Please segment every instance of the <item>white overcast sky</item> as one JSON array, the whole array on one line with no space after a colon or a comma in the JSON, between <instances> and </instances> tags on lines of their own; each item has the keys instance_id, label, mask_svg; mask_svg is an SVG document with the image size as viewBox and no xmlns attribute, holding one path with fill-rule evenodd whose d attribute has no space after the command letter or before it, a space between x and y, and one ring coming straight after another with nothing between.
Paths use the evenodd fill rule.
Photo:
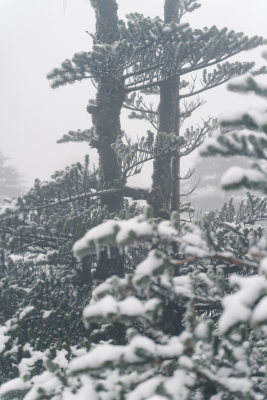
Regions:
<instances>
[{"instance_id":1,"label":"white overcast sky","mask_svg":"<svg viewBox=\"0 0 267 400\"><path fill-rule=\"evenodd\" d=\"M0 0L0 48L1 52L0 75L1 86L0 95L0 150L23 175L27 184L31 184L36 176L47 180L53 171L83 158L84 154L93 152L83 144L57 145L56 140L69 130L85 129L91 126L90 117L85 110L88 100L95 96L88 82L79 83L54 90L50 88L46 76L51 69L59 65L65 58L69 58L76 52L89 49L90 39L85 31L94 32L94 19L89 0ZM190 22L194 28L215 25L222 27L226 26L237 31L242 31L249 35L261 35L267 37L267 0L202 0L202 7L190 16ZM151 16L162 15L164 0L118 0L120 17L131 12L140 12ZM222 109L235 107L239 100L238 95L230 95L221 87L207 97L208 102L204 112L217 116ZM260 49L241 58L250 60L256 58L261 64ZM129 121L124 121L124 128L131 132L137 128ZM93 153L92 158L97 160Z\"/></svg>"}]
</instances>

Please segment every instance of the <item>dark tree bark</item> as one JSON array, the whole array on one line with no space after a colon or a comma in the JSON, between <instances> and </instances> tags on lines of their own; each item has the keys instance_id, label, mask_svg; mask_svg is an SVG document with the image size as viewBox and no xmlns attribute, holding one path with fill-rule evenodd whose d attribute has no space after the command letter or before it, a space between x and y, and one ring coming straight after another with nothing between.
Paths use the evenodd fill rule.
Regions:
<instances>
[{"instance_id":1,"label":"dark tree bark","mask_svg":"<svg viewBox=\"0 0 267 400\"><path fill-rule=\"evenodd\" d=\"M116 140L117 136L121 133L120 118L120 114L125 95L124 89L119 82L110 76L106 76L99 82L97 97L97 107L94 107L92 112L92 119L96 135L98 138L97 148L99 156L100 177L103 189L122 188L123 183L122 180L121 168L119 164L115 153L111 146ZM117 212L121 209L123 202L123 194L121 190L117 193L108 194L101 197L102 205L107 207L110 212Z\"/></svg>"},{"instance_id":2,"label":"dark tree bark","mask_svg":"<svg viewBox=\"0 0 267 400\"><path fill-rule=\"evenodd\" d=\"M172 189L171 198L170 211L180 211L181 199L180 193L181 195L180 167L181 157L180 159L179 155L175 155L172 159L171 167L172 175ZM176 133L178 137L180 134L180 109L179 102L180 104L179 94L179 90L180 80L178 77L177 88L177 97L176 101L177 107L177 125L175 133Z\"/></svg>"},{"instance_id":3,"label":"dark tree bark","mask_svg":"<svg viewBox=\"0 0 267 400\"><path fill-rule=\"evenodd\" d=\"M85 256L87 257L83 257L81 264L81 286L86 285L90 286L92 284L91 265L91 261L89 256Z\"/></svg>"},{"instance_id":4,"label":"dark tree bark","mask_svg":"<svg viewBox=\"0 0 267 400\"><path fill-rule=\"evenodd\" d=\"M174 21L175 22L180 22L178 21L179 15L179 6L180 0L165 0L164 7L164 22L167 23Z\"/></svg>"},{"instance_id":5,"label":"dark tree bark","mask_svg":"<svg viewBox=\"0 0 267 400\"><path fill-rule=\"evenodd\" d=\"M175 187L175 198L179 189L176 179L179 163L174 159L174 155L170 154L169 155L155 158L153 169L153 180L151 198L151 205L153 206L155 216L165 218L173 208L180 204L173 198L173 190ZM174 133L179 134L178 128L179 122L179 76L170 77L170 78L161 84L160 89L159 118L159 132ZM164 22L169 23L173 21L178 23L179 0L165 0L164 9Z\"/></svg>"},{"instance_id":6,"label":"dark tree bark","mask_svg":"<svg viewBox=\"0 0 267 400\"><path fill-rule=\"evenodd\" d=\"M156 158L154 162L152 193L151 192L152 205L154 209L154 213L156 217L168 218L171 211L179 210L180 206L180 182L179 178L180 170L180 158L173 154ZM179 94L180 76L175 76L170 78L160 85L159 120L159 132L172 133L179 135ZM183 329L182 323L184 312L184 307L180 306L172 302L170 302L164 306L163 319L163 327L166 332L177 335L181 333ZM179 22L179 0L165 0L164 9L164 19L165 23L175 22ZM174 252L177 250L174 245Z\"/></svg>"},{"instance_id":7,"label":"dark tree bark","mask_svg":"<svg viewBox=\"0 0 267 400\"><path fill-rule=\"evenodd\" d=\"M104 250L100 252L99 259L97 263L96 273L95 274L95 278L100 281L103 281L109 277L113 275L118 275L116 276L123 277L124 275L124 257L119 251L117 247L111 247L109 251Z\"/></svg>"},{"instance_id":8,"label":"dark tree bark","mask_svg":"<svg viewBox=\"0 0 267 400\"><path fill-rule=\"evenodd\" d=\"M96 105L87 107L88 112L92 114L92 119L97 139L96 147L99 155L99 159L100 177L103 189L118 188L122 188L123 184L121 170L116 155L111 146L116 140L117 136L121 133L120 118L120 114L123 102L125 98L125 92L123 87L118 80L111 76L106 76L99 79L96 101ZM96 42L111 44L119 39L119 35L117 9L117 4L116 0L91 0L91 3L94 8L96 17L96 33L95 38ZM108 257L106 250L101 252L97 267L96 278L102 280L114 274L124 276L124 262L123 258L119 253L118 249L115 248L111 250L111 257ZM116 193L112 193L101 197L102 206L106 206L110 213L119 212L123 204L123 190L120 190Z\"/></svg>"},{"instance_id":9,"label":"dark tree bark","mask_svg":"<svg viewBox=\"0 0 267 400\"><path fill-rule=\"evenodd\" d=\"M92 114L92 120L97 140L96 146L98 151L101 182L104 189L117 188L122 187L122 180L121 169L114 151L111 146L116 140L117 136L121 133L120 118L120 114L123 102L125 98L125 91L120 82L110 75L107 75L99 79L96 101L96 105L87 107L88 112ZM95 38L96 42L111 44L120 39L119 38L117 7L118 9L116 0L90 0L94 8L96 17L96 33ZM123 196L122 191L104 196L102 196L102 205L107 207L110 212L117 212L122 208Z\"/></svg>"},{"instance_id":10,"label":"dark tree bark","mask_svg":"<svg viewBox=\"0 0 267 400\"><path fill-rule=\"evenodd\" d=\"M91 0L91 4L95 11L96 21L96 41L111 44L115 42L115 41L119 39L118 18L117 12L118 8L116 0Z\"/></svg>"}]
</instances>

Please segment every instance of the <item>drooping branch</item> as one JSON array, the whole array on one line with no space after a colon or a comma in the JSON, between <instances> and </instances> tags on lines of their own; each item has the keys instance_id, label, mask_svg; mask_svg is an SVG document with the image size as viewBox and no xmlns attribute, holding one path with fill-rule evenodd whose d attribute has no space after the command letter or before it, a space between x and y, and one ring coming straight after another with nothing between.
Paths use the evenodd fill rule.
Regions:
<instances>
[{"instance_id":1,"label":"drooping branch","mask_svg":"<svg viewBox=\"0 0 267 400\"><path fill-rule=\"evenodd\" d=\"M158 112L156 111L145 108L146 109L139 108L132 106L128 106L130 105L123 104L123 108L136 112L144 113L149 114L158 115Z\"/></svg>"},{"instance_id":2,"label":"drooping branch","mask_svg":"<svg viewBox=\"0 0 267 400\"><path fill-rule=\"evenodd\" d=\"M99 191L86 193L78 195L63 199L59 201L51 202L46 204L38 205L35 207L31 207L23 206L23 210L27 211L36 211L43 210L49 208L63 205L68 203L72 203L89 198L97 198L108 195L113 194L117 194L123 192L125 197L130 197L136 200L140 200L145 199L146 201L149 197L149 191L145 189L139 188L129 187L125 186L123 189L119 188L110 189Z\"/></svg>"}]
</instances>

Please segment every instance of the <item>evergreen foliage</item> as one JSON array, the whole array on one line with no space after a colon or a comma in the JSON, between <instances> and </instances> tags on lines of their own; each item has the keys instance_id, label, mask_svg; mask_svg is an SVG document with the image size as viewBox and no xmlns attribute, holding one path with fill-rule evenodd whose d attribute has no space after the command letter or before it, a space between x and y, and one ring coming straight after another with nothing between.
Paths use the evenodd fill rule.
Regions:
<instances>
[{"instance_id":1,"label":"evergreen foliage","mask_svg":"<svg viewBox=\"0 0 267 400\"><path fill-rule=\"evenodd\" d=\"M223 130L226 126L231 131L220 136L207 144L207 150L202 151L204 155L212 155L219 154L225 156L229 156L240 155L249 157L253 162L250 168L246 169L238 167L233 167L225 173L222 179L222 185L227 190L234 188L243 187L259 191L266 195L267 191L266 184L266 165L267 157L266 153L267 143L266 138L267 128L266 109L256 109L252 108L245 112L238 112L233 116L225 116L221 123ZM257 96L267 98L265 91L265 85L260 82L260 77L249 74L232 81L229 85L229 90L241 93L253 93Z\"/></svg>"},{"instance_id":2,"label":"evergreen foliage","mask_svg":"<svg viewBox=\"0 0 267 400\"><path fill-rule=\"evenodd\" d=\"M151 19L136 13L129 16L127 23L117 21L115 1L109 0L113 28L110 40L106 40L105 0L91 0L98 20L93 50L88 53L78 53L49 75L53 87L89 78L94 79L98 87L97 101L91 101L87 108L93 119L94 128L85 131L69 132L59 141L63 142L84 141L99 150L101 168L90 170L88 156L83 164L78 163L54 174L49 182L36 181L34 187L26 194L1 209L0 244L0 294L8 301L0 309L0 328L1 376L0 397L9 399L42 400L122 399L133 400L207 400L264 400L267 394L266 371L267 319L267 239L265 230L256 223L266 217L266 112L255 111L224 119L220 126L231 128L207 145L205 154L230 156L240 154L253 158L254 164L249 170L233 169L224 174L222 182L225 189L247 188L260 190L264 198L250 194L237 205L232 200L221 209L193 222L181 220L181 210L187 211L191 220L193 209L186 203L168 219L155 218L151 207L145 207L142 214L135 203L115 204L124 196L136 197L136 191L125 186L128 177L138 172L145 161L188 153L199 145L214 124L211 120L198 130L188 129L183 137L173 132L159 131L155 140L151 132L134 143L121 133L119 119L122 103L142 119L148 114L153 127L160 127L160 115L145 104L139 90L156 93L159 85L172 77L203 69L201 89L180 80L181 89L190 89L179 98L189 97L228 81L232 77L248 71L254 66L249 63L227 63L229 57L264 43L262 37L249 39L242 34L216 28L193 30L186 24L162 22L159 18ZM255 72L240 81L231 83L230 89L241 92L252 91L266 98L265 89ZM92 273L102 259L102 267L115 261L122 262L121 254L126 254L124 261L125 276L116 272L99 284ZM196 0L186 0L180 3L178 19L200 6ZM185 106L184 118L191 114L202 102L197 101ZM108 171L110 165L110 154L117 170ZM107 136L107 122L111 124L112 137ZM211 72L205 69L214 65L215 69Z\"/></svg>"},{"instance_id":3,"label":"evergreen foliage","mask_svg":"<svg viewBox=\"0 0 267 400\"><path fill-rule=\"evenodd\" d=\"M119 344L107 342L91 345L90 350L67 361L64 353L50 361L49 354L43 355L46 370L39 375L27 379L18 378L1 386L0 392L3 396L15 390L19 393L28 393L25 398L38 399L45 397L53 399L80 399L89 397L93 399L203 399L246 399L257 400L266 398L266 360L267 322L266 303L267 295L266 262L267 258L266 235L260 226L247 224L242 210L245 204L250 208L252 215L249 222L256 223L264 200L248 194L247 201L236 207L232 201L223 207L216 220L215 215L208 215L204 222L178 224L178 216L175 212L170 221L153 218L151 208L146 208L143 214L126 221L110 220L92 229L73 246L75 257L87 256L107 246L127 247L133 242L147 242L151 251L132 273L123 278L111 277L93 290L92 298L82 313L85 325L88 329L96 323L104 327L113 323L125 325L125 341ZM172 332L169 324L164 324L166 306L171 302L186 305L182 333L178 336ZM173 324L180 322L177 316L172 320ZM237 268L233 275L228 266ZM34 354L28 361L28 366L33 362ZM214 153L215 144L210 151Z\"/></svg>"},{"instance_id":4,"label":"evergreen foliage","mask_svg":"<svg viewBox=\"0 0 267 400\"><path fill-rule=\"evenodd\" d=\"M210 28L194 29L181 21L185 14L195 10L201 5L196 1L165 1L165 18L163 22L159 17L151 18L138 13L129 14L126 21L118 21L115 16L117 6L115 1L110 2L110 19L101 0L92 2L97 18L96 33L93 37L94 44L92 51L76 53L71 60L65 60L60 67L53 70L48 76L54 88L86 79L92 79L99 92L96 100L90 100L86 110L92 115L93 127L89 130L66 133L58 142L86 142L97 149L100 157L100 173L103 165L103 181L105 188L114 188L123 187L126 183L126 177L140 172L144 162L154 159L153 190L148 202L154 206L155 215L167 214L172 210L179 210L180 206L179 165L180 159L195 150L214 129L216 121L208 120L201 125L187 129L182 135L180 128L185 120L204 102L197 96L226 82L234 76L238 76L251 70L255 63L241 62L229 62L228 59L240 53L254 48L265 43L264 39L256 36L252 38L225 28L219 29L214 26ZM124 139L124 154L138 162L137 167L127 169L127 173L120 174L120 162L125 162L125 156L117 158L112 152L106 153L111 144L121 140L122 133L118 124L111 129L113 137L106 143L104 127L110 121L116 120L122 106L131 111L130 118L146 119L158 133L155 137L155 150L146 153L126 137ZM147 94L158 94L169 80L175 92L175 100L161 99L159 110L145 100ZM112 197L107 198L106 204L114 210L114 203L120 204L123 200L114 194L115 202ZM113 103L117 105L115 116L108 103L106 94L112 92ZM173 147L173 140L180 141L174 136L181 136L184 140L183 146ZM160 109L174 109L173 115L168 115ZM111 179L108 173L110 169L116 172ZM101 113L102 130L98 121ZM166 118L174 123L163 123ZM104 159L110 159L108 168ZM113 28L105 27L104 21ZM160 153L162 143L165 151ZM113 147L113 152L117 150L118 146ZM107 36L108 28L112 34ZM148 141L144 136L143 141Z\"/></svg>"},{"instance_id":5,"label":"evergreen foliage","mask_svg":"<svg viewBox=\"0 0 267 400\"><path fill-rule=\"evenodd\" d=\"M86 155L84 164L77 163L61 171L55 172L50 181L44 182L36 180L34 187L23 196L2 207L0 233L1 258L0 263L0 287L1 297L6 300L1 304L0 315L3 333L9 340L4 339L1 357L1 382L18 375L18 366L22 358L29 354L28 347L29 343L33 352L39 352L50 348L59 350L63 348L70 352L73 345L88 346L89 334L84 329L82 321L82 310L90 295L92 283L92 271L96 270L96 256L86 257L80 262L76 261L72 253L73 244L90 228L100 223L110 215L105 208L100 208L98 198L91 196L100 188L97 179L97 170L89 171L89 159ZM134 204L130 205L126 202L120 218L138 213L138 207ZM129 256L126 269L131 268L133 251Z\"/></svg>"},{"instance_id":6,"label":"evergreen foliage","mask_svg":"<svg viewBox=\"0 0 267 400\"><path fill-rule=\"evenodd\" d=\"M139 14L129 14L127 23L120 22L120 40L112 44L95 44L92 51L88 53L84 52L76 53L72 59L64 61L60 68L54 69L48 76L55 88L66 84L90 78L97 79L110 74L123 82L127 91L145 89L145 85L158 86L160 81L175 74L181 75L217 64L242 51L252 49L265 42L263 38L257 37L249 38L242 34L229 31L225 28L221 30L215 27L202 30L193 30L186 24L165 24L158 18L152 19ZM226 63L221 65L210 75L205 74L204 84L210 85L216 81L222 80L225 75L234 73L236 68L242 68L243 73L253 65L247 63Z\"/></svg>"}]
</instances>

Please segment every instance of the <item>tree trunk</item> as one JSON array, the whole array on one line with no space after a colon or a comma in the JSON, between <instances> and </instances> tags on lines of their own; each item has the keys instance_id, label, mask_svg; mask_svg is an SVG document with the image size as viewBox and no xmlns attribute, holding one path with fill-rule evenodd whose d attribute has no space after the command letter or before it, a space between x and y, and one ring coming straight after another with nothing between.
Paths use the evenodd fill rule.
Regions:
<instances>
[{"instance_id":1,"label":"tree trunk","mask_svg":"<svg viewBox=\"0 0 267 400\"><path fill-rule=\"evenodd\" d=\"M164 21L165 23L169 23L173 21L175 22L179 22L179 12L180 0L165 0L164 7Z\"/></svg>"},{"instance_id":2,"label":"tree trunk","mask_svg":"<svg viewBox=\"0 0 267 400\"><path fill-rule=\"evenodd\" d=\"M172 162L172 167L173 177L172 175L173 185L171 199L171 203L170 210L173 211L179 211L180 209L180 177L179 179L180 173L180 160L181 160L179 156L174 156Z\"/></svg>"},{"instance_id":3,"label":"tree trunk","mask_svg":"<svg viewBox=\"0 0 267 400\"><path fill-rule=\"evenodd\" d=\"M99 160L100 178L103 189L118 188L122 188L123 184L122 179L121 168L118 162L116 155L111 146L116 140L117 136L121 133L120 118L120 114L123 102L125 98L125 92L121 83L112 76L105 76L99 79L96 101L96 105L87 107L88 112L92 114L92 119L97 139L97 148L99 156ZM119 35L117 9L117 4L116 0L90 0L95 11L96 19L96 42L111 44L119 39ZM112 248L110 253L111 257L108 256L107 251L102 251L98 262L96 274L97 279L103 280L110 276L115 274L120 276L124 276L124 262L123 257L116 248ZM106 195L101 198L102 206L107 208L110 213L119 212L123 204L123 190L116 193Z\"/></svg>"},{"instance_id":4,"label":"tree trunk","mask_svg":"<svg viewBox=\"0 0 267 400\"><path fill-rule=\"evenodd\" d=\"M91 266L91 261L89 256L86 256L82 258L81 269L81 286L85 285L89 285L89 287L92 283Z\"/></svg>"},{"instance_id":5,"label":"tree trunk","mask_svg":"<svg viewBox=\"0 0 267 400\"><path fill-rule=\"evenodd\" d=\"M153 171L153 180L151 198L151 205L153 206L155 216L166 218L173 207L172 206L172 197L175 180L178 171L173 171L173 167L178 169L179 162L174 162L174 156L170 153L169 155L158 157L154 160ZM179 77L173 76L161 84L160 89L159 118L159 132L172 133L179 134L178 130L179 108ZM173 21L178 22L179 0L165 0L164 11L164 22L169 23ZM176 184L175 188L176 192L179 188Z\"/></svg>"},{"instance_id":6,"label":"tree trunk","mask_svg":"<svg viewBox=\"0 0 267 400\"><path fill-rule=\"evenodd\" d=\"M95 36L97 41L104 43L111 44L119 39L118 18L117 12L118 8L116 0L91 0L91 4L95 11L96 21L96 34Z\"/></svg>"},{"instance_id":7,"label":"tree trunk","mask_svg":"<svg viewBox=\"0 0 267 400\"><path fill-rule=\"evenodd\" d=\"M107 76L102 78L98 88L96 107L93 108L92 115L92 119L96 135L98 139L97 150L98 150L99 158L100 178L103 189L122 188L122 179L121 168L119 164L115 153L111 146L121 132L120 119L120 114L123 102L125 98L125 92L119 81L118 81L111 76ZM102 196L102 205L107 207L110 212L117 212L122 208L123 200L123 194L121 190L120 192Z\"/></svg>"},{"instance_id":8,"label":"tree trunk","mask_svg":"<svg viewBox=\"0 0 267 400\"><path fill-rule=\"evenodd\" d=\"M180 177L180 169L181 157L180 159L179 155L174 155L172 159L171 169L172 173L172 189L171 200L170 211L179 211L180 209L180 189L181 191L180 182L181 184ZM177 97L176 101L177 107L177 114L176 129L175 133L176 133L178 137L180 134L180 104L179 93L180 79L178 76Z\"/></svg>"},{"instance_id":9,"label":"tree trunk","mask_svg":"<svg viewBox=\"0 0 267 400\"><path fill-rule=\"evenodd\" d=\"M154 209L154 213L156 217L168 218L171 211L179 210L180 206L180 182L179 178L180 172L180 158L173 154L156 158L154 162L152 193L152 205ZM172 133L179 135L179 94L180 76L175 76L170 78L160 86L159 121L159 132ZM163 319L163 328L165 332L177 335L182 332L183 326L182 322L184 313L184 307L172 302L170 302L164 306ZM179 22L179 0L165 0L164 9L164 23ZM174 247L174 252L177 250Z\"/></svg>"},{"instance_id":10,"label":"tree trunk","mask_svg":"<svg viewBox=\"0 0 267 400\"><path fill-rule=\"evenodd\" d=\"M96 270L95 277L97 280L102 281L113 275L116 275L120 277L124 277L124 258L123 254L120 253L117 247L112 247L108 250L110 251L105 250L101 251L99 257Z\"/></svg>"}]
</instances>

